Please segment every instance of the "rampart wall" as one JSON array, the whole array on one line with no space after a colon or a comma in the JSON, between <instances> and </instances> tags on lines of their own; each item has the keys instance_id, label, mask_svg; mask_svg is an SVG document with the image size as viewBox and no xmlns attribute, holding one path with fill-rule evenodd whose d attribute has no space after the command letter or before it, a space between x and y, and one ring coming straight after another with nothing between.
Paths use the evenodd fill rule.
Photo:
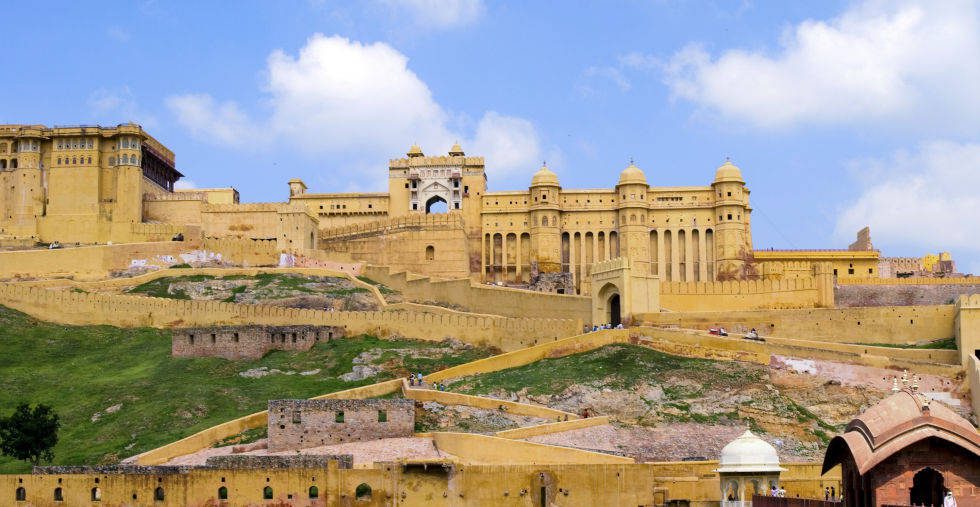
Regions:
<instances>
[{"instance_id":1,"label":"rampart wall","mask_svg":"<svg viewBox=\"0 0 980 507\"><path fill-rule=\"evenodd\" d=\"M273 350L307 351L319 342L343 337L346 333L343 327L287 326L244 326L236 327L175 328L172 335L172 356L177 357L220 357L231 360L248 359L258 359Z\"/></svg>"},{"instance_id":2,"label":"rampart wall","mask_svg":"<svg viewBox=\"0 0 980 507\"><path fill-rule=\"evenodd\" d=\"M644 325L667 326L705 330L711 327L725 327L729 332L743 333L755 327L761 335L791 338L800 338L830 342L862 343L912 344L917 342L950 338L954 336L954 323L955 309L953 305L880 307L864 308L766 310L746 311L716 311L643 314L638 317Z\"/></svg>"},{"instance_id":3,"label":"rampart wall","mask_svg":"<svg viewBox=\"0 0 980 507\"><path fill-rule=\"evenodd\" d=\"M583 296L564 295L509 288L475 284L468 278L445 280L416 275L386 267L369 265L364 267L365 276L401 292L406 299L414 302L450 304L468 311L485 312L511 317L577 319L584 323L591 323L592 315L591 298Z\"/></svg>"},{"instance_id":4,"label":"rampart wall","mask_svg":"<svg viewBox=\"0 0 980 507\"><path fill-rule=\"evenodd\" d=\"M789 278L777 280L722 281L702 282L660 282L660 301L663 308L672 311L707 311L719 308L735 310L775 309L786 308L811 308L820 306L821 297L819 284L813 276L805 278Z\"/></svg>"},{"instance_id":5,"label":"rampart wall","mask_svg":"<svg viewBox=\"0 0 980 507\"><path fill-rule=\"evenodd\" d=\"M208 301L181 300L108 294L92 294L0 283L0 304L48 321L76 325L112 325L122 327L156 327L160 328L259 325L281 326L296 325L343 327L349 335L368 334L380 336L397 336L439 341L451 337L476 345L495 347L502 350L514 350L545 341L551 341L578 333L580 329L579 321L552 319L523 319L499 317L470 316L465 314L437 314L408 311L335 312Z\"/></svg>"},{"instance_id":6,"label":"rampart wall","mask_svg":"<svg viewBox=\"0 0 980 507\"><path fill-rule=\"evenodd\" d=\"M359 441L375 440L384 438L409 437L414 434L415 418L414 401L401 399L361 399L357 400L343 399L320 399L316 400L269 400L268 447L271 452L288 451L305 448Z\"/></svg>"},{"instance_id":7,"label":"rampart wall","mask_svg":"<svg viewBox=\"0 0 980 507\"><path fill-rule=\"evenodd\" d=\"M952 304L960 294L980 294L980 278L972 277L970 278L928 278L906 279L875 279L890 281L898 280L903 283L878 283L858 284L851 281L839 284L835 291L836 307L893 306L933 305ZM908 280L915 280L924 283L904 283Z\"/></svg>"},{"instance_id":8,"label":"rampart wall","mask_svg":"<svg viewBox=\"0 0 980 507\"><path fill-rule=\"evenodd\" d=\"M461 217L455 214L443 215L412 215L327 230L321 233L320 247L333 257L343 260L390 267L395 270L406 271L447 278L459 278L468 277L470 273L470 255L467 245L467 239Z\"/></svg>"}]
</instances>

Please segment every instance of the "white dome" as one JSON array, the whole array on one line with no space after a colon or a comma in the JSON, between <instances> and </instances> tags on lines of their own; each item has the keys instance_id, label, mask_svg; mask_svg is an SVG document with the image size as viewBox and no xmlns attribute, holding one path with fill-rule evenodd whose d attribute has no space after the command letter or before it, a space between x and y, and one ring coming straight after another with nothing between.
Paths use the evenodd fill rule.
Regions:
<instances>
[{"instance_id":1,"label":"white dome","mask_svg":"<svg viewBox=\"0 0 980 507\"><path fill-rule=\"evenodd\" d=\"M722 449L718 472L777 472L781 471L778 454L775 448L771 445L747 430L746 432L728 444Z\"/></svg>"}]
</instances>

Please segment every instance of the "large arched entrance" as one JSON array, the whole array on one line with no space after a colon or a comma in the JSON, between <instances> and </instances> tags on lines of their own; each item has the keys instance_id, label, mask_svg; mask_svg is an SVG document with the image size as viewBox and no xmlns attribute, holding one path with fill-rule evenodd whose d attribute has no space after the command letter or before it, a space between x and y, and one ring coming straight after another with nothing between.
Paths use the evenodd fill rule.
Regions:
<instances>
[{"instance_id":1,"label":"large arched entrance","mask_svg":"<svg viewBox=\"0 0 980 507\"><path fill-rule=\"evenodd\" d=\"M927 505L938 506L943 504L943 499L945 492L944 479L941 473L930 467L926 467L914 475L913 480L913 486L910 492L910 505Z\"/></svg>"},{"instance_id":2,"label":"large arched entrance","mask_svg":"<svg viewBox=\"0 0 980 507\"><path fill-rule=\"evenodd\" d=\"M427 214L436 213L448 213L448 204L446 200L440 196L433 196L426 202L425 209Z\"/></svg>"},{"instance_id":3,"label":"large arched entrance","mask_svg":"<svg viewBox=\"0 0 980 507\"><path fill-rule=\"evenodd\" d=\"M611 323L614 327L618 325L622 322L620 296L619 294L614 294L609 297L607 305L608 311L608 322Z\"/></svg>"}]
</instances>

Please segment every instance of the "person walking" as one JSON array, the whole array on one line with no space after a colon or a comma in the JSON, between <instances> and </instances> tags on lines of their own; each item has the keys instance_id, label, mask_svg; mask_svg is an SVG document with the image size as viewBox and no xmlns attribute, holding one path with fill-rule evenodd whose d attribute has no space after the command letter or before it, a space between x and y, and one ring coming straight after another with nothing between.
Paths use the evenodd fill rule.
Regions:
<instances>
[{"instance_id":1,"label":"person walking","mask_svg":"<svg viewBox=\"0 0 980 507\"><path fill-rule=\"evenodd\" d=\"M953 495L951 490L947 489L945 495L943 502L943 507L957 507L957 503Z\"/></svg>"}]
</instances>

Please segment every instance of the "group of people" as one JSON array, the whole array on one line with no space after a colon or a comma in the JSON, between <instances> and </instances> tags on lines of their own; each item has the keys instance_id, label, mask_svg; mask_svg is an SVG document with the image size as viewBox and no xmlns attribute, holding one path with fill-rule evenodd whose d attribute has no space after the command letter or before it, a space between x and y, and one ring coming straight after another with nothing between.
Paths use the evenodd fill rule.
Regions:
<instances>
[{"instance_id":1,"label":"group of people","mask_svg":"<svg viewBox=\"0 0 980 507\"><path fill-rule=\"evenodd\" d=\"M605 323L607 324L595 325L592 326L591 332L594 332L601 330L610 329L624 329L622 322L614 326L610 323ZM586 327L586 332L590 332L587 328Z\"/></svg>"},{"instance_id":2,"label":"group of people","mask_svg":"<svg viewBox=\"0 0 980 507\"><path fill-rule=\"evenodd\" d=\"M420 387L424 387L423 373L417 372L419 373L410 373L408 377L408 382L411 387L415 387L416 385ZM432 388L436 390L442 391L446 391L446 385L440 382L432 383Z\"/></svg>"},{"instance_id":3,"label":"group of people","mask_svg":"<svg viewBox=\"0 0 980 507\"><path fill-rule=\"evenodd\" d=\"M841 492L841 496L838 497L835 487L825 487L825 501L832 502L843 502L843 492Z\"/></svg>"}]
</instances>

